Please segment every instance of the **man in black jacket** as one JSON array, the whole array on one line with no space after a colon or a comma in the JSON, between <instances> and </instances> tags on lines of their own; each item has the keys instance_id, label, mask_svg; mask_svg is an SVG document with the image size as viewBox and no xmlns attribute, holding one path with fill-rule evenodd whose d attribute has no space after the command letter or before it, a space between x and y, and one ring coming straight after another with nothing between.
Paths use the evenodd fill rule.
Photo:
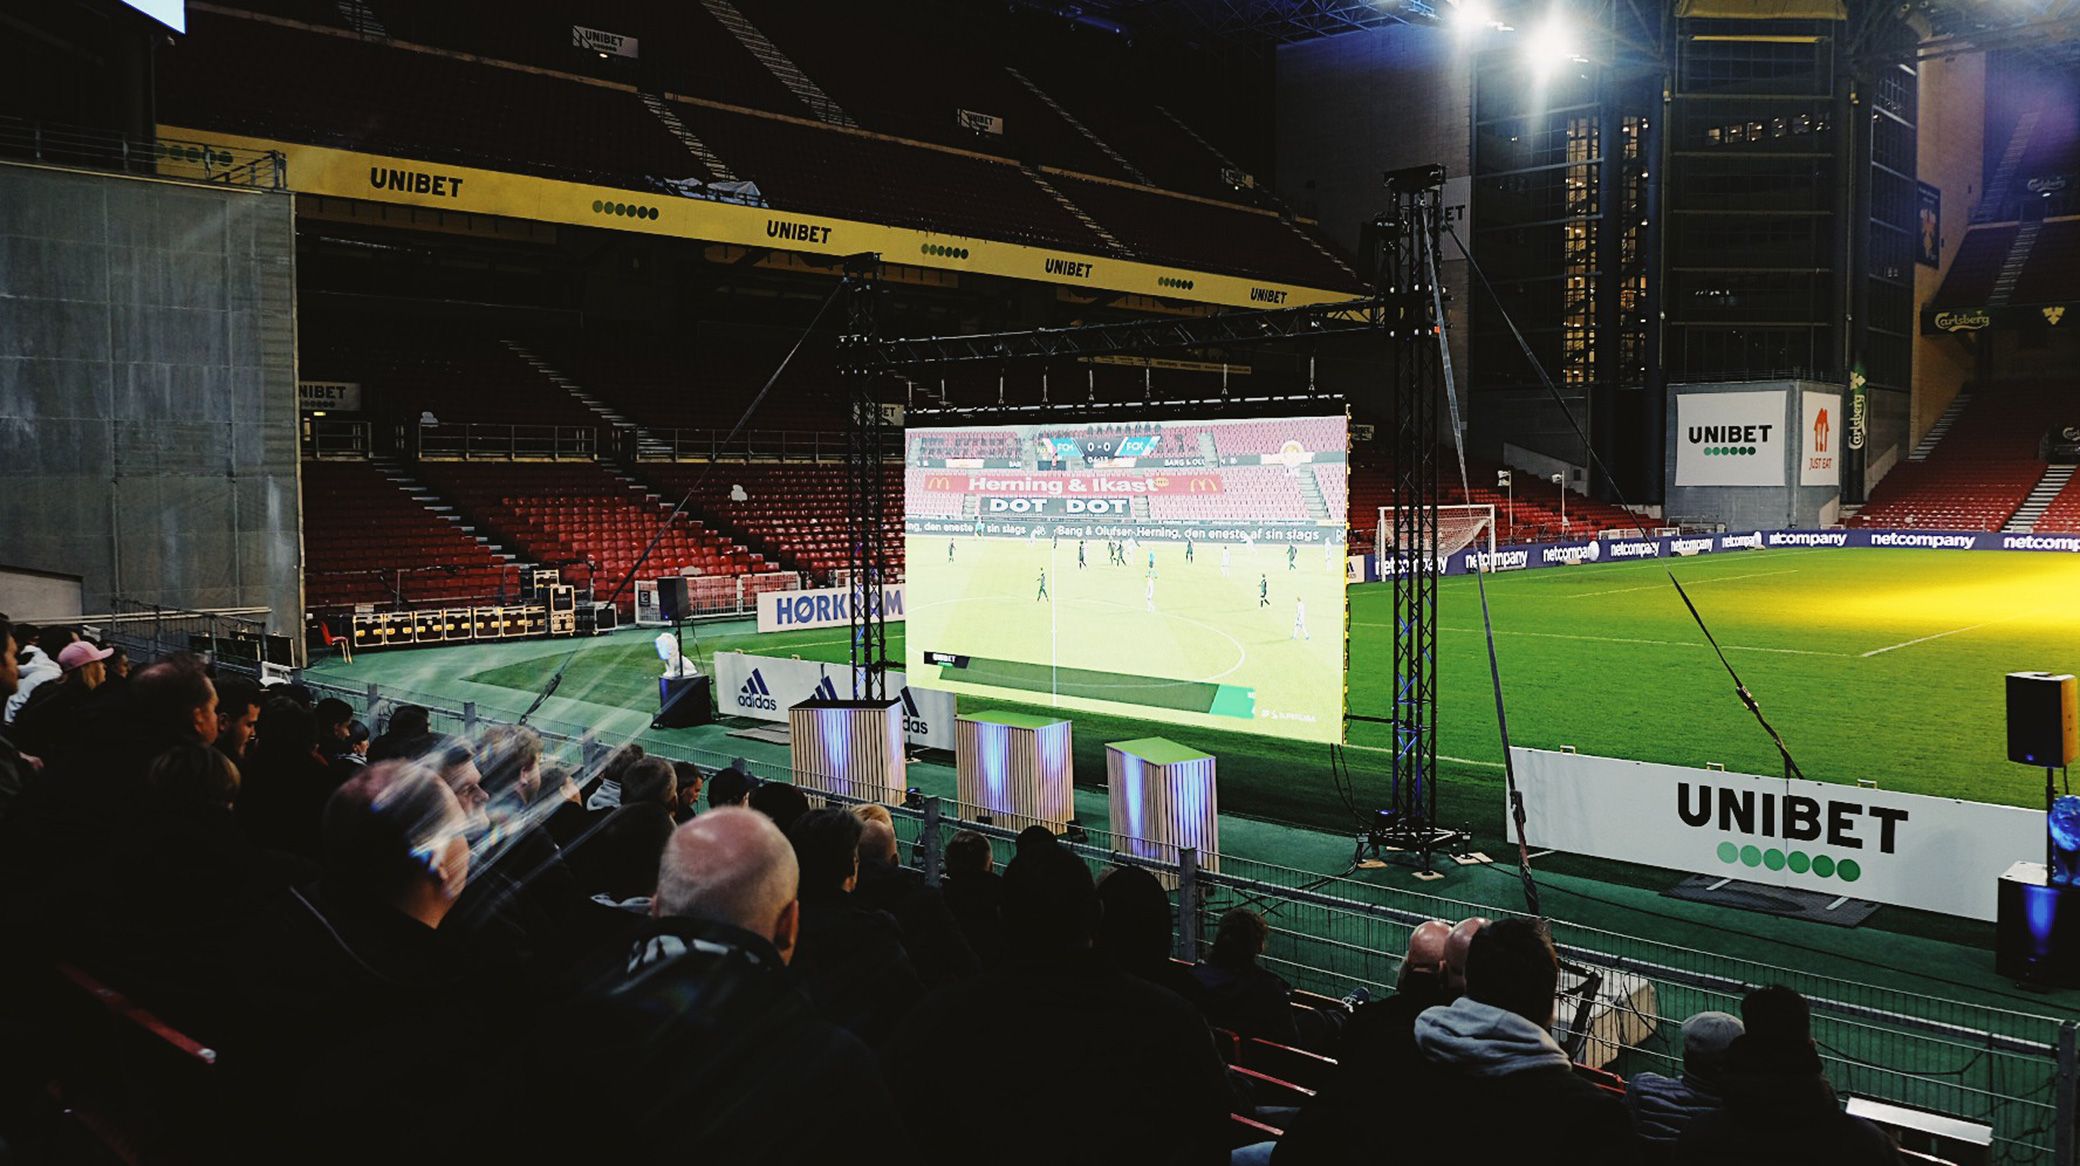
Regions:
<instances>
[{"instance_id":1,"label":"man in black jacket","mask_svg":"<svg viewBox=\"0 0 2080 1166\"><path fill-rule=\"evenodd\" d=\"M996 1163L1057 1165L1067 1156L1081 1162L1134 1164L1226 1162L1227 1093L1224 1072L1203 1019L1176 995L1130 976L1091 948L1101 908L1085 862L1049 838L1026 839L1003 875L1003 913L1011 949L1007 963L930 995L903 1025L887 1056L892 1076L918 1116L913 1125L934 1135L917 1144L917 1160L927 1163L967 1163L983 1145ZM1018 1026L1011 1053L981 1071L960 1040L949 1045L947 1018L1001 1016ZM1044 1136L1020 1112L1039 1105L1052 1115L1039 1125L1076 1131L1073 1149L1058 1136Z\"/></svg>"},{"instance_id":2,"label":"man in black jacket","mask_svg":"<svg viewBox=\"0 0 2080 1166\"><path fill-rule=\"evenodd\" d=\"M887 913L862 907L855 894L859 877L862 824L858 817L842 809L821 809L800 817L788 833L800 869L801 935L793 963L796 978L823 1016L874 1046L891 1036L894 1023L914 1005L924 990L900 928Z\"/></svg>"},{"instance_id":3,"label":"man in black jacket","mask_svg":"<svg viewBox=\"0 0 2080 1166\"><path fill-rule=\"evenodd\" d=\"M502 1124L527 1160L622 1162L824 1162L857 1160L863 1130L880 1144L902 1144L888 1118L893 1106L875 1058L859 1041L818 1017L789 975L800 925L797 862L787 841L765 816L741 807L723 807L677 828L665 850L651 923L630 943L619 948L575 1006L562 1010L531 1048L539 1071L566 1081L640 1083L619 1090L611 1113L572 1104L540 1108L532 1091L513 1091L513 1118Z\"/></svg>"},{"instance_id":4,"label":"man in black jacket","mask_svg":"<svg viewBox=\"0 0 2080 1166\"><path fill-rule=\"evenodd\" d=\"M1789 987L1775 986L1753 991L1743 1002L1744 1035L1733 1040L1728 1051L1722 1110L1698 1117L1680 1139L1671 1160L1701 1166L1895 1166L1900 1160L1897 1146L1876 1125L1844 1113L1824 1070L1811 1036L1809 1007L1803 997Z\"/></svg>"},{"instance_id":5,"label":"man in black jacket","mask_svg":"<svg viewBox=\"0 0 2080 1166\"><path fill-rule=\"evenodd\" d=\"M859 855L859 877L854 898L862 908L887 912L901 929L904 945L926 987L936 987L979 971L978 961L940 892L927 884L922 872L901 865L897 838L889 823L876 819L863 819ZM777 787L768 783L761 791Z\"/></svg>"},{"instance_id":6,"label":"man in black jacket","mask_svg":"<svg viewBox=\"0 0 2080 1166\"><path fill-rule=\"evenodd\" d=\"M1405 1112L1426 1114L1416 1140L1434 1139L1435 1144L1407 1148L1412 1161L1433 1154L1440 1160L1463 1153L1465 1132L1477 1129L1484 1161L1533 1161L1601 1166L1628 1161L1632 1151L1630 1130L1621 1104L1575 1074L1569 1059L1550 1034L1559 973L1558 959L1541 923L1526 919L1509 919L1483 927L1469 945L1466 967L1467 994L1449 1005L1428 1009L1416 1019L1415 1042L1425 1065Z\"/></svg>"}]
</instances>

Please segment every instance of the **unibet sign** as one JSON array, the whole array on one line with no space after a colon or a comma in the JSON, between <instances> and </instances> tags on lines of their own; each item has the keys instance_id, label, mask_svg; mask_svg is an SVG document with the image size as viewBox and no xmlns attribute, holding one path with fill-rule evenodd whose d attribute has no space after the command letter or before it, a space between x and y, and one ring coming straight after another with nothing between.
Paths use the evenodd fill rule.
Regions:
<instances>
[{"instance_id":1,"label":"unibet sign","mask_svg":"<svg viewBox=\"0 0 2080 1166\"><path fill-rule=\"evenodd\" d=\"M1724 392L1689 392L1677 397L1677 449L1676 486L1783 486L1785 479L1785 425L1787 394L1784 390Z\"/></svg>"},{"instance_id":2,"label":"unibet sign","mask_svg":"<svg viewBox=\"0 0 2080 1166\"><path fill-rule=\"evenodd\" d=\"M1805 780L1734 773L1543 750L1511 750L1532 846L1767 885L1855 898L1992 921L1998 878L2013 862L2041 857L2045 825L2043 811Z\"/></svg>"}]
</instances>

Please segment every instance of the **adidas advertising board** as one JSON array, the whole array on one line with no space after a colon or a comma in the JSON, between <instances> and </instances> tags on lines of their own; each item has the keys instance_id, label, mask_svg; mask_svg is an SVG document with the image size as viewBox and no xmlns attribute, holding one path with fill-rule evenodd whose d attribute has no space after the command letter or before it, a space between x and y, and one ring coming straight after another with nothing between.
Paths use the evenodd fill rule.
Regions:
<instances>
[{"instance_id":1,"label":"adidas advertising board","mask_svg":"<svg viewBox=\"0 0 2080 1166\"><path fill-rule=\"evenodd\" d=\"M757 625L759 633L767 632L850 626L852 594L849 588L821 588L799 590L763 592L757 596ZM882 588L885 619L889 622L904 621L905 590L903 584L892 584Z\"/></svg>"},{"instance_id":2,"label":"adidas advertising board","mask_svg":"<svg viewBox=\"0 0 2080 1166\"><path fill-rule=\"evenodd\" d=\"M712 663L719 715L786 723L790 706L812 699L848 699L852 696L848 665L732 652L717 652ZM902 671L887 673L888 688L901 700L906 741L915 746L951 750L955 747L955 698L952 693L910 688Z\"/></svg>"},{"instance_id":3,"label":"adidas advertising board","mask_svg":"<svg viewBox=\"0 0 2080 1166\"><path fill-rule=\"evenodd\" d=\"M1781 486L1785 485L1786 415L1786 390L1686 393L1677 397L1676 445L1677 449L1676 486Z\"/></svg>"},{"instance_id":4,"label":"adidas advertising board","mask_svg":"<svg viewBox=\"0 0 2080 1166\"><path fill-rule=\"evenodd\" d=\"M2013 862L2042 857L2046 824L2043 811L1837 784L1690 768L1570 753L1518 748L1511 750L1531 846L1992 921L1996 914L1996 882Z\"/></svg>"}]
</instances>

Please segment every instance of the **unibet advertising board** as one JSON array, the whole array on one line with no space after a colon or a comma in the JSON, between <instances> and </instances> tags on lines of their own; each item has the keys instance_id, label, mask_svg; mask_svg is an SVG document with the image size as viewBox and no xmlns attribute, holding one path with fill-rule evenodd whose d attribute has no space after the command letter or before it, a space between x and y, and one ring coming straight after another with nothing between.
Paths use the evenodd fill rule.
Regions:
<instances>
[{"instance_id":1,"label":"unibet advertising board","mask_svg":"<svg viewBox=\"0 0 2080 1166\"><path fill-rule=\"evenodd\" d=\"M1678 397L1676 486L1781 486L1785 485L1786 445L1785 423L1787 393L1782 390L1685 394Z\"/></svg>"},{"instance_id":2,"label":"unibet advertising board","mask_svg":"<svg viewBox=\"0 0 2080 1166\"><path fill-rule=\"evenodd\" d=\"M1531 846L1992 921L1995 917L1997 879L2016 861L2042 859L2046 819L2043 811L1852 786L1520 748L1511 750Z\"/></svg>"}]
</instances>

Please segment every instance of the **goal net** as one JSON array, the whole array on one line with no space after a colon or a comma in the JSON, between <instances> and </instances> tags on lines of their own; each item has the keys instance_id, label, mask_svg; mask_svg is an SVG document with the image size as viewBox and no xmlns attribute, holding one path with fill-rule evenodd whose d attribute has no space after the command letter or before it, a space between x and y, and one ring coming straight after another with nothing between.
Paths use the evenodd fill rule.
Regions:
<instances>
[{"instance_id":1,"label":"goal net","mask_svg":"<svg viewBox=\"0 0 2080 1166\"><path fill-rule=\"evenodd\" d=\"M1397 539L1405 536L1396 533L1396 508L1380 507L1376 531L1376 552L1384 573L1397 556L1422 555L1438 560L1471 547L1492 559L1496 546L1496 508L1491 504L1455 504L1438 506L1434 539L1424 523L1417 522L1418 540L1406 546L1397 545Z\"/></svg>"}]
</instances>

